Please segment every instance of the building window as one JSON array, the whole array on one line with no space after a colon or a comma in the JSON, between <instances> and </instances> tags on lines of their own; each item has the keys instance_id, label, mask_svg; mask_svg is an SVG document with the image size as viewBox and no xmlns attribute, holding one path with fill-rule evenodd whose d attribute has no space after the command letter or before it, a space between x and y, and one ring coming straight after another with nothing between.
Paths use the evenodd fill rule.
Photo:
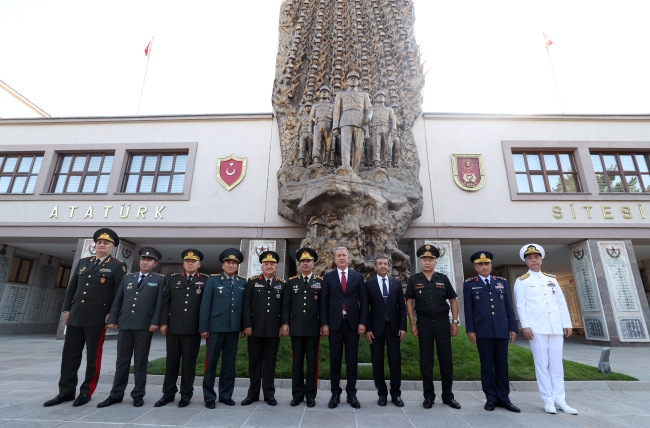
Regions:
<instances>
[{"instance_id":1,"label":"building window","mask_svg":"<svg viewBox=\"0 0 650 428\"><path fill-rule=\"evenodd\" d=\"M28 258L24 258L19 256L15 256L11 267L8 282L19 283L27 284L29 280L34 260Z\"/></svg>"},{"instance_id":2,"label":"building window","mask_svg":"<svg viewBox=\"0 0 650 428\"><path fill-rule=\"evenodd\" d=\"M33 194L36 181L43 159L43 155L12 155L0 154L0 193L29 194Z\"/></svg>"},{"instance_id":3,"label":"building window","mask_svg":"<svg viewBox=\"0 0 650 428\"><path fill-rule=\"evenodd\" d=\"M106 193L114 155L108 154L94 153L92 154L70 154L60 155L53 179L50 191L52 193Z\"/></svg>"},{"instance_id":4,"label":"building window","mask_svg":"<svg viewBox=\"0 0 650 428\"><path fill-rule=\"evenodd\" d=\"M523 152L519 153L513 153L513 160L517 184L519 193L576 193L581 191L578 173L575 166L575 162L571 153L552 152Z\"/></svg>"},{"instance_id":5,"label":"building window","mask_svg":"<svg viewBox=\"0 0 650 428\"><path fill-rule=\"evenodd\" d=\"M616 193L620 192L633 193L650 192L650 175L648 165L648 154L638 153L618 153L604 152L602 153L591 153L591 157L599 188L599 192L604 193Z\"/></svg>"},{"instance_id":6,"label":"building window","mask_svg":"<svg viewBox=\"0 0 650 428\"><path fill-rule=\"evenodd\" d=\"M132 154L129 159L122 189L123 193L182 193L188 156L186 153L165 153L161 154Z\"/></svg>"},{"instance_id":7,"label":"building window","mask_svg":"<svg viewBox=\"0 0 650 428\"><path fill-rule=\"evenodd\" d=\"M71 266L60 265L58 269L55 285L55 288L67 288L70 277L71 271Z\"/></svg>"}]
</instances>

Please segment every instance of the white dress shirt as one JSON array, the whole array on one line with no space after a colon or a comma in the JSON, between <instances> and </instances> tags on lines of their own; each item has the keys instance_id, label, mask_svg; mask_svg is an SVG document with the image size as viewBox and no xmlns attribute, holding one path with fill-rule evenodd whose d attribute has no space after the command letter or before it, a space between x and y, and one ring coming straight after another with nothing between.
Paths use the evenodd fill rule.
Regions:
<instances>
[{"instance_id":1,"label":"white dress shirt","mask_svg":"<svg viewBox=\"0 0 650 428\"><path fill-rule=\"evenodd\" d=\"M383 278L381 276L377 275L377 279L379 287L380 293L383 297L383 284L382 282L385 278L386 283L387 293L389 292L389 280L388 276L387 276Z\"/></svg>"},{"instance_id":2,"label":"white dress shirt","mask_svg":"<svg viewBox=\"0 0 650 428\"><path fill-rule=\"evenodd\" d=\"M342 275L343 271L345 273L346 281L346 290L347 288L347 283L349 280L349 274L348 270L349 270L346 266L346 269L342 271L341 270L337 268L339 279L341 282L342 284ZM344 309L341 314L346 315L347 313Z\"/></svg>"},{"instance_id":3,"label":"white dress shirt","mask_svg":"<svg viewBox=\"0 0 650 428\"><path fill-rule=\"evenodd\" d=\"M556 279L539 272L535 272L528 270L529 276L524 279L517 278L514 287L514 294L517 311L522 328L531 328L534 334L563 334L563 328L572 328L570 316L564 295Z\"/></svg>"}]
</instances>

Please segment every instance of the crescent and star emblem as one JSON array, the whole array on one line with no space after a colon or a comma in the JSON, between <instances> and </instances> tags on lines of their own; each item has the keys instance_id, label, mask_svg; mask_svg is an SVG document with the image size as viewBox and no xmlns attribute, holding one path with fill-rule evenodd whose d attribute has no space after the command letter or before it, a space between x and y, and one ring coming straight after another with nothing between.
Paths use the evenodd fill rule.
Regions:
<instances>
[{"instance_id":1,"label":"crescent and star emblem","mask_svg":"<svg viewBox=\"0 0 650 428\"><path fill-rule=\"evenodd\" d=\"M234 167L231 173L227 167L226 171L226 174L229 176L231 176L235 174L236 170ZM235 163L231 162L229 164L230 167L233 167Z\"/></svg>"}]
</instances>

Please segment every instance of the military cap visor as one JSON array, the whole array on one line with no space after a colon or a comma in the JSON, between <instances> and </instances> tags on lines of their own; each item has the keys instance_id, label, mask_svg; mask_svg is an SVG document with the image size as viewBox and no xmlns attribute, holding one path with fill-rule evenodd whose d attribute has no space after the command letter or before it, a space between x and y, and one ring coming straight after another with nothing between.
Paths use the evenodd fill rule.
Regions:
<instances>
[{"instance_id":1,"label":"military cap visor","mask_svg":"<svg viewBox=\"0 0 650 428\"><path fill-rule=\"evenodd\" d=\"M544 256L545 258L545 250L541 246L537 244L532 243L530 244L524 245L520 250L520 257L522 261L525 261L525 257L528 255L533 254L539 254L543 260Z\"/></svg>"},{"instance_id":2,"label":"military cap visor","mask_svg":"<svg viewBox=\"0 0 650 428\"><path fill-rule=\"evenodd\" d=\"M304 247L306 248L304 248L299 249L296 253L296 258L299 262L305 260L312 260L315 262L319 259L317 254L313 249Z\"/></svg>"},{"instance_id":3,"label":"military cap visor","mask_svg":"<svg viewBox=\"0 0 650 428\"><path fill-rule=\"evenodd\" d=\"M441 256L440 255L439 251L435 246L427 244L428 245L421 246L417 251L416 255L420 258L432 258L436 259Z\"/></svg>"},{"instance_id":4,"label":"military cap visor","mask_svg":"<svg viewBox=\"0 0 650 428\"><path fill-rule=\"evenodd\" d=\"M280 258L279 254L273 251L264 251L266 252L261 253L259 257L259 262L262 263L267 262L278 263L280 259Z\"/></svg>"},{"instance_id":5,"label":"military cap visor","mask_svg":"<svg viewBox=\"0 0 650 428\"><path fill-rule=\"evenodd\" d=\"M204 257L202 253L199 251L195 249L186 249L186 250L182 252L182 256L183 260L189 260L202 261Z\"/></svg>"},{"instance_id":6,"label":"military cap visor","mask_svg":"<svg viewBox=\"0 0 650 428\"><path fill-rule=\"evenodd\" d=\"M108 228L101 228L96 231L93 236L94 243L99 240L103 240L111 242L116 246L119 245L119 238L117 234L112 230Z\"/></svg>"},{"instance_id":7,"label":"military cap visor","mask_svg":"<svg viewBox=\"0 0 650 428\"><path fill-rule=\"evenodd\" d=\"M139 254L140 258L149 258L158 261L162 258L162 254L159 251L152 247L144 247L139 250L138 254Z\"/></svg>"},{"instance_id":8,"label":"military cap visor","mask_svg":"<svg viewBox=\"0 0 650 428\"><path fill-rule=\"evenodd\" d=\"M486 251L482 251L480 252L474 253L470 258L471 262L475 264L482 263L491 263L493 258L494 258L492 253Z\"/></svg>"},{"instance_id":9,"label":"military cap visor","mask_svg":"<svg viewBox=\"0 0 650 428\"><path fill-rule=\"evenodd\" d=\"M232 261L241 264L244 258L242 253L238 250L234 248L228 248L221 253L219 257L219 262L223 263L227 261Z\"/></svg>"}]
</instances>

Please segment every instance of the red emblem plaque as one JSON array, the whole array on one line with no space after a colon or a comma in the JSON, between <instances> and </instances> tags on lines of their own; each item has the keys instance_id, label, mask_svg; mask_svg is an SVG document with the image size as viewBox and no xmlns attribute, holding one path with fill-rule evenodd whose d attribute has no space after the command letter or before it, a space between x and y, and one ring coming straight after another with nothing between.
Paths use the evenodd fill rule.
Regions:
<instances>
[{"instance_id":1,"label":"red emblem plaque","mask_svg":"<svg viewBox=\"0 0 650 428\"><path fill-rule=\"evenodd\" d=\"M217 179L224 188L229 191L238 185L243 179L245 175L247 158L240 158L232 154L225 158L218 158L217 167Z\"/></svg>"},{"instance_id":2,"label":"red emblem plaque","mask_svg":"<svg viewBox=\"0 0 650 428\"><path fill-rule=\"evenodd\" d=\"M452 166L455 183L461 188L468 191L476 191L482 188L485 183L485 176L482 158L482 155L478 154L452 154Z\"/></svg>"}]
</instances>

